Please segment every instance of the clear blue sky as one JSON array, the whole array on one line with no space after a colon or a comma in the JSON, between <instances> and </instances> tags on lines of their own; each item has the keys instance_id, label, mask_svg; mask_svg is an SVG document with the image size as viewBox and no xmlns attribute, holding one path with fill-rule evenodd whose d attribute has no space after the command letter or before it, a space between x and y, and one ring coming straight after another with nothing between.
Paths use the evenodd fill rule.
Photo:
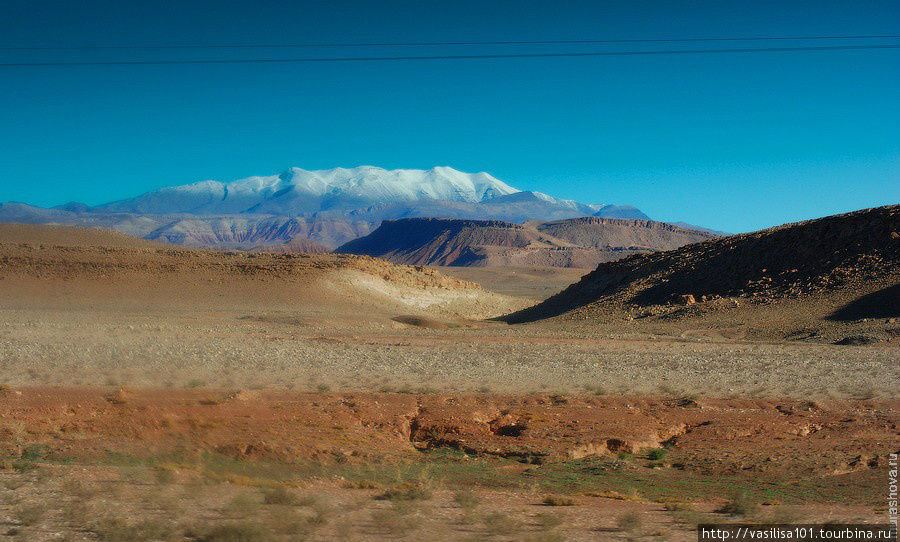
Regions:
<instances>
[{"instance_id":1,"label":"clear blue sky","mask_svg":"<svg viewBox=\"0 0 900 542\"><path fill-rule=\"evenodd\" d=\"M276 173L290 166L317 169L368 164L391 168L426 168L442 164L466 171L487 171L514 186L590 203L629 203L660 220L680 220L733 232L900 201L900 49L683 56L258 65L211 65L0 68L0 198L50 206L73 200L95 204L174 184ZM900 34L900 3L887 1L508 2L265 2L125 2L5 0L0 4L0 46L133 45L241 43L502 40L879 34ZM427 49L112 51L0 51L0 61L471 53L472 46ZM477 52L599 50L600 46L526 47L478 48Z\"/></svg>"}]
</instances>

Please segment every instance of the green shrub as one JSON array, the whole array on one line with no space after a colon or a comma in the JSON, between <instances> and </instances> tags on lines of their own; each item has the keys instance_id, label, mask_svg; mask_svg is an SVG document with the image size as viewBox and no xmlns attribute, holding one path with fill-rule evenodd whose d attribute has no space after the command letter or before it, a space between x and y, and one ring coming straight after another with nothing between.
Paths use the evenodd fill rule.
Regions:
<instances>
[{"instance_id":1,"label":"green shrub","mask_svg":"<svg viewBox=\"0 0 900 542\"><path fill-rule=\"evenodd\" d=\"M648 452L648 459L652 461L657 461L662 459L666 456L668 452L662 448L654 449Z\"/></svg>"}]
</instances>

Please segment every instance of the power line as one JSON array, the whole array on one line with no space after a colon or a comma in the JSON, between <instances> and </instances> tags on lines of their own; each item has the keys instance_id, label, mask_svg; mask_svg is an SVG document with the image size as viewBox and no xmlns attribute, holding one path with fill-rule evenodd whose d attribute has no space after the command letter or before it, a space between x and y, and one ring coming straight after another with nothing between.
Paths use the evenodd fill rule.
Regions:
<instances>
[{"instance_id":1,"label":"power line","mask_svg":"<svg viewBox=\"0 0 900 542\"><path fill-rule=\"evenodd\" d=\"M815 36L769 36L747 37L681 38L625 39L545 40L475 41L400 42L330 43L258 44L189 44L167 45L107 45L22 47L4 46L0 50L17 51L62 50L136 50L173 49L243 49L266 48L312 48L385 47L457 46L488 45L566 45L601 44L720 42L749 41L780 41L888 39L900 38L900 35L819 35Z\"/></svg>"},{"instance_id":2,"label":"power line","mask_svg":"<svg viewBox=\"0 0 900 542\"><path fill-rule=\"evenodd\" d=\"M38 62L14 62L0 63L0 67L46 67L79 66L148 65L242 64L314 63L337 62L444 60L505 59L625 56L690 55L699 54L748 53L774 52L823 51L885 49L900 49L900 44L879 45L810 46L794 47L753 48L697 49L636 51L603 51L560 53L481 54L459 55L399 56L327 57L241 59L206 59L106 61Z\"/></svg>"}]
</instances>

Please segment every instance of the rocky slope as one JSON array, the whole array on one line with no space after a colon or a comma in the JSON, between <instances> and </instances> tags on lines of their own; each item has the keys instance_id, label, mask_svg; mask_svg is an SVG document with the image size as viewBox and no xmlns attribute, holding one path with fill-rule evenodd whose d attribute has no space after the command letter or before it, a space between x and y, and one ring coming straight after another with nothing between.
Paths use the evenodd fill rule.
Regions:
<instances>
[{"instance_id":1,"label":"rocky slope","mask_svg":"<svg viewBox=\"0 0 900 542\"><path fill-rule=\"evenodd\" d=\"M373 233L340 246L335 252L377 256L393 262L414 265L558 267L588 268L632 254L672 248L712 238L711 234L651 221L588 217L584 218L549 222L529 222L523 225L508 222L446 219L405 219L386 221Z\"/></svg>"},{"instance_id":2,"label":"rocky slope","mask_svg":"<svg viewBox=\"0 0 900 542\"><path fill-rule=\"evenodd\" d=\"M666 252L643 254L604 264L564 291L535 306L506 317L511 322L531 321L558 316L581 320L605 320L621 318L677 318L748 306L773 305L769 317L786 316L787 326L824 320L844 320L886 318L890 328L890 319L900 315L900 207L893 205L787 225L751 233L716 239ZM728 317L737 325L740 315L736 313Z\"/></svg>"}]
</instances>

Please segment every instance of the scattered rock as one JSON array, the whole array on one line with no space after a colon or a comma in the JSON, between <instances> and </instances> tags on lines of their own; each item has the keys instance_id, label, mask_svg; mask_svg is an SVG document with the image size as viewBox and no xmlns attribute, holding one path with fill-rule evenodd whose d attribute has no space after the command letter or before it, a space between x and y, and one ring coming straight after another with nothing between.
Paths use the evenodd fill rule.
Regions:
<instances>
[{"instance_id":1,"label":"scattered rock","mask_svg":"<svg viewBox=\"0 0 900 542\"><path fill-rule=\"evenodd\" d=\"M834 344L839 345L847 345L856 346L874 344L879 342L878 338L867 335L859 335L853 336L846 337L835 342Z\"/></svg>"}]
</instances>

